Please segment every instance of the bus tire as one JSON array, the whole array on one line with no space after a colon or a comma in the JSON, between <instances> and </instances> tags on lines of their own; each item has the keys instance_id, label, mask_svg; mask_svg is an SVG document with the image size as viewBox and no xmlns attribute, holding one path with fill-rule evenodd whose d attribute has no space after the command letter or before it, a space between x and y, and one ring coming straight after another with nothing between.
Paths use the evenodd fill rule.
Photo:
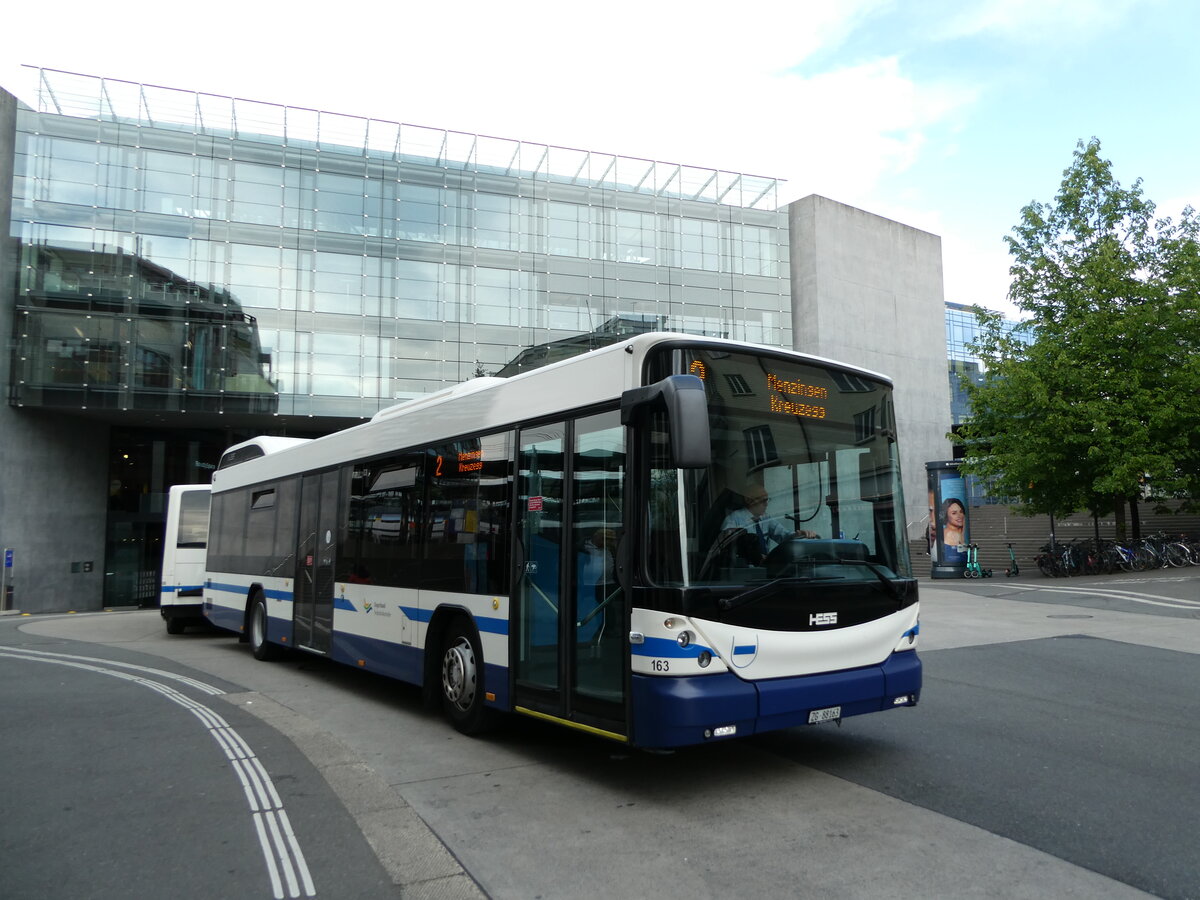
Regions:
<instances>
[{"instance_id":1,"label":"bus tire","mask_svg":"<svg viewBox=\"0 0 1200 900\"><path fill-rule=\"evenodd\" d=\"M261 661L269 661L279 658L279 648L267 639L268 618L265 598L261 592L256 591L252 598L249 616L249 640L254 657Z\"/></svg>"},{"instance_id":2,"label":"bus tire","mask_svg":"<svg viewBox=\"0 0 1200 900\"><path fill-rule=\"evenodd\" d=\"M459 616L447 626L442 644L441 664L439 669L443 709L448 719L459 732L470 735L484 731L492 724L493 712L484 706L483 659L479 637L473 625L466 618Z\"/></svg>"},{"instance_id":3,"label":"bus tire","mask_svg":"<svg viewBox=\"0 0 1200 900\"><path fill-rule=\"evenodd\" d=\"M186 619L179 617L167 617L165 621L166 626L166 630L169 635L177 635L181 634L185 631L187 623Z\"/></svg>"}]
</instances>

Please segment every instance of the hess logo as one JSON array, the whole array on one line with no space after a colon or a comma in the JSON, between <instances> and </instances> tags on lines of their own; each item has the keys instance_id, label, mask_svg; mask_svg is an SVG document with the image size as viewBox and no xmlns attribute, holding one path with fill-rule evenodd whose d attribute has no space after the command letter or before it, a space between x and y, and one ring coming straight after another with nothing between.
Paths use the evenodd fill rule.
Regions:
<instances>
[{"instance_id":1,"label":"hess logo","mask_svg":"<svg viewBox=\"0 0 1200 900\"><path fill-rule=\"evenodd\" d=\"M837 612L827 612L825 613L810 614L809 619L809 625L814 626L837 625Z\"/></svg>"}]
</instances>

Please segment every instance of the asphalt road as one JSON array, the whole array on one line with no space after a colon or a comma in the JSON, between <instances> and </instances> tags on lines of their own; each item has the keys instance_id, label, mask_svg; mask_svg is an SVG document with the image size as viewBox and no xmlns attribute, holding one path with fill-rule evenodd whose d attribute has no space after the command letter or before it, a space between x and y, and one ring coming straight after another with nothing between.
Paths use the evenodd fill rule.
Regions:
<instances>
[{"instance_id":1,"label":"asphalt road","mask_svg":"<svg viewBox=\"0 0 1200 900\"><path fill-rule=\"evenodd\" d=\"M1194 772L1200 739L1200 575L1166 574L1094 579L1028 579L922 583L922 646L927 678L919 707L663 755L643 754L532 721L514 719L485 739L466 739L421 707L416 690L313 658L261 664L229 636L200 631L169 638L155 612L0 620L0 783L4 784L0 841L6 896L305 896L302 879L295 894L274 890L254 815L230 758L195 712L140 682L30 658L38 651L129 663L192 676L225 692L214 696L160 674L143 675L214 711L242 738L276 788L310 873L313 896L340 897L628 897L1135 897L1200 898L1200 792Z\"/></svg>"},{"instance_id":2,"label":"asphalt road","mask_svg":"<svg viewBox=\"0 0 1200 900\"><path fill-rule=\"evenodd\" d=\"M128 898L315 897L314 878L337 873L338 897L381 897L391 879L336 794L304 753L274 727L227 700L247 695L212 675L178 676L183 668L104 646L32 639L13 633L10 621L0 644L0 785L0 894L7 899L63 897ZM86 627L86 617L69 624Z\"/></svg>"}]
</instances>

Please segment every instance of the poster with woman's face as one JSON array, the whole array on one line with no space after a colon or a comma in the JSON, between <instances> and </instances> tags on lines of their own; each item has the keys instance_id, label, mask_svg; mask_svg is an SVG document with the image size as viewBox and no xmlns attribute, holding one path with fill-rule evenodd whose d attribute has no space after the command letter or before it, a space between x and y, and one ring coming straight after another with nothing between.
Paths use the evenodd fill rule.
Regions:
<instances>
[{"instance_id":1,"label":"poster with woman's face","mask_svg":"<svg viewBox=\"0 0 1200 900\"><path fill-rule=\"evenodd\" d=\"M964 479L953 470L942 470L930 475L930 526L931 554L936 562L943 564L966 563L967 555L966 546L969 542L969 532L965 484Z\"/></svg>"}]
</instances>

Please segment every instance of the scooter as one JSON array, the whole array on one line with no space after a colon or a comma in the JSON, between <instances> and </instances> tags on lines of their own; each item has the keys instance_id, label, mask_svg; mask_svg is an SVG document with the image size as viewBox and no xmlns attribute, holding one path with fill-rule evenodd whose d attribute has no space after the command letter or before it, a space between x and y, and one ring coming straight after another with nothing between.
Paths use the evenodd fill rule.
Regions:
<instances>
[{"instance_id":1,"label":"scooter","mask_svg":"<svg viewBox=\"0 0 1200 900\"><path fill-rule=\"evenodd\" d=\"M964 573L964 577L969 578L986 578L992 576L992 569L982 569L978 562L978 545L974 543L967 546L968 554L967 564Z\"/></svg>"},{"instance_id":2,"label":"scooter","mask_svg":"<svg viewBox=\"0 0 1200 900\"><path fill-rule=\"evenodd\" d=\"M1011 562L1010 567L1005 570L1005 575L1008 577L1014 577L1018 575L1020 570L1013 551L1011 543L1007 544Z\"/></svg>"}]
</instances>

